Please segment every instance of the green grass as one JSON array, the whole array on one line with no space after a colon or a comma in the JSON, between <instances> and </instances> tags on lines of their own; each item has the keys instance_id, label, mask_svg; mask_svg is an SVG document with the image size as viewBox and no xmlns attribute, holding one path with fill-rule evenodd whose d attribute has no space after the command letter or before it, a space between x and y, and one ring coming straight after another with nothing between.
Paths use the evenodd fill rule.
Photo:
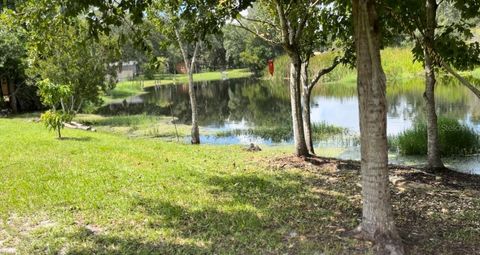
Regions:
<instances>
[{"instance_id":1,"label":"green grass","mask_svg":"<svg viewBox=\"0 0 480 255\"><path fill-rule=\"evenodd\" d=\"M382 63L383 68L389 83L393 83L406 80L407 79L415 79L423 77L423 68L421 63L415 61L412 53L409 48L388 47L381 51ZM355 69L343 65L339 65L331 72L323 77L320 81L322 83L331 83L354 84L356 81L356 73ZM271 79L279 83L289 77L289 64L290 62L288 56L284 55L275 59L275 73L272 79L270 77L266 68L264 72L264 77L267 79ZM338 55L334 52L327 52L315 56L311 58L309 66L309 74L312 78L319 70L331 65L335 56ZM475 77L480 78L480 67L475 70L466 72L466 74L471 74Z\"/></svg>"},{"instance_id":2,"label":"green grass","mask_svg":"<svg viewBox=\"0 0 480 255\"><path fill-rule=\"evenodd\" d=\"M274 172L251 161L263 154L246 153L239 146L195 146L142 139L130 139L117 135L64 129L65 140L58 140L40 124L21 119L8 120L0 119L2 130L0 137L0 205L0 247L14 247L19 254L112 254L213 254L258 254L288 252L311 253L318 250L333 254L355 244L355 240L348 239L338 240L335 228L353 228L357 223L358 204L350 202L346 194L322 197L313 192L309 176L295 171ZM343 218L342 214L356 216Z\"/></svg>"},{"instance_id":3,"label":"green grass","mask_svg":"<svg viewBox=\"0 0 480 255\"><path fill-rule=\"evenodd\" d=\"M472 71L472 76L477 79L480 79L480 68L477 68Z\"/></svg>"},{"instance_id":4,"label":"green grass","mask_svg":"<svg viewBox=\"0 0 480 255\"><path fill-rule=\"evenodd\" d=\"M175 83L184 83L188 82L188 76L185 74L179 74L175 75L159 74L155 76L155 80L142 80L141 77L137 79L130 81L124 81L117 83L115 89L109 91L108 95L103 98L106 103L121 100L127 97L137 95L142 93L144 88L150 87L158 85L169 85ZM211 72L199 73L194 74L194 81L207 81L222 80L223 76L220 71ZM249 77L253 74L246 69L234 69L230 70L227 70L227 78L229 79L244 78Z\"/></svg>"},{"instance_id":5,"label":"green grass","mask_svg":"<svg viewBox=\"0 0 480 255\"><path fill-rule=\"evenodd\" d=\"M0 252L12 250L18 254L314 254L318 252L326 254L370 254L370 244L341 234L356 227L361 217L361 203L358 171L352 171L350 164L339 164L340 171L329 163L309 172L295 167L283 167L282 162L268 162L273 157L290 155L292 148L268 149L257 153L247 152L238 146L195 146L149 139L131 138L116 134L65 129L63 133L66 139L59 140L40 123L31 122L28 116L15 119L0 119L0 184ZM428 238L409 242L417 254L432 254L440 247L451 253L463 248L470 251L479 243L476 225L480 203L471 189L459 198L447 186L432 190L412 189L393 194L398 226L406 237L413 230ZM81 116L102 125L126 125L147 123L149 117L139 116L135 120L107 119L96 116ZM431 200L431 192L436 194L445 191L447 195L433 197L442 200L431 205L417 202ZM424 214L426 208L436 211L448 207L449 214ZM411 217L422 214L422 220L411 223ZM447 231L450 235L442 236L439 231ZM463 206L460 213L454 208ZM308 162L304 167L313 167Z\"/></svg>"},{"instance_id":6,"label":"green grass","mask_svg":"<svg viewBox=\"0 0 480 255\"><path fill-rule=\"evenodd\" d=\"M464 125L460 124L457 120L444 118L439 118L438 125L440 144L440 150L443 156L460 155L465 155L477 153L480 149L480 142L479 135L472 129ZM391 147L398 146L400 153L407 155L427 155L427 130L426 123L422 122L420 123L416 123L413 128L405 131L395 138L392 138Z\"/></svg>"}]
</instances>

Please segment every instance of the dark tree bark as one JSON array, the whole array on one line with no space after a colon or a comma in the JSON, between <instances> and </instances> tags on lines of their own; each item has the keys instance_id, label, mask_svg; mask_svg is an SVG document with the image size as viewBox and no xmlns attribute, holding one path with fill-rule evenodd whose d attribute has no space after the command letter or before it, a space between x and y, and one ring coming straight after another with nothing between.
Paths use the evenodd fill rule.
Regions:
<instances>
[{"instance_id":1,"label":"dark tree bark","mask_svg":"<svg viewBox=\"0 0 480 255\"><path fill-rule=\"evenodd\" d=\"M436 82L433 58L433 51L436 22L436 13L438 5L437 5L436 0L426 0L426 26L424 40L424 55L425 77L425 91L424 96L426 104L427 128L427 139L428 163L427 168L432 169L441 169L445 167L441 159L440 145L439 140L435 98L435 88Z\"/></svg>"},{"instance_id":2,"label":"dark tree bark","mask_svg":"<svg viewBox=\"0 0 480 255\"><path fill-rule=\"evenodd\" d=\"M388 160L386 126L386 78L381 65L380 48L381 34L374 0L353 0L353 13L357 60L357 86L359 103L361 142L361 176L363 204L362 213L362 222L357 230L365 237L375 242L375 249L377 254L404 254L403 246L395 226L390 199L388 173Z\"/></svg>"},{"instance_id":3,"label":"dark tree bark","mask_svg":"<svg viewBox=\"0 0 480 255\"><path fill-rule=\"evenodd\" d=\"M16 94L16 87L14 82L13 79L8 79L7 81L9 93L10 95L9 99L10 101L10 106L12 110L12 113L16 114L17 112L18 114L18 104Z\"/></svg>"}]
</instances>

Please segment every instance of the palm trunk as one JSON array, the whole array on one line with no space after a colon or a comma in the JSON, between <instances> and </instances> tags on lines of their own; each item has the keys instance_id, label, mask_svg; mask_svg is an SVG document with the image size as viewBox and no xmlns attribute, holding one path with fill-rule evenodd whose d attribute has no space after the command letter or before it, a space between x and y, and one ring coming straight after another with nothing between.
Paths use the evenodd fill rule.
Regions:
<instances>
[{"instance_id":1,"label":"palm trunk","mask_svg":"<svg viewBox=\"0 0 480 255\"><path fill-rule=\"evenodd\" d=\"M437 5L436 0L426 0L426 23L427 27L425 32L424 45L424 55L425 77L425 91L424 96L426 103L427 127L427 144L428 164L427 168L432 169L437 169L444 168L444 165L441 159L439 138L438 133L438 127L435 102L435 85L436 83L434 67L431 51L433 47L433 43L436 24L436 13Z\"/></svg>"},{"instance_id":2,"label":"palm trunk","mask_svg":"<svg viewBox=\"0 0 480 255\"><path fill-rule=\"evenodd\" d=\"M194 85L193 80L193 72L190 68L188 71L189 92L190 101L192 114L192 120L191 139L191 143L194 144L200 144L200 140L198 122L198 115L197 104Z\"/></svg>"},{"instance_id":3,"label":"palm trunk","mask_svg":"<svg viewBox=\"0 0 480 255\"><path fill-rule=\"evenodd\" d=\"M301 62L299 56L290 57L292 60L290 76L290 95L291 101L292 121L294 138L295 146L295 152L296 156L308 156L309 154L307 146L305 140L305 135L304 131L302 114L301 93L300 83L301 67Z\"/></svg>"},{"instance_id":4,"label":"palm trunk","mask_svg":"<svg viewBox=\"0 0 480 255\"><path fill-rule=\"evenodd\" d=\"M374 0L353 0L353 11L357 60L357 86L359 103L361 142L361 176L363 204L362 213L362 220L359 229L364 236L374 241L377 254L404 254L402 243L395 226L390 199L388 175L388 160L386 126L386 79L381 65L380 50L381 35L379 29L379 24Z\"/></svg>"},{"instance_id":5,"label":"palm trunk","mask_svg":"<svg viewBox=\"0 0 480 255\"><path fill-rule=\"evenodd\" d=\"M311 111L310 104L311 92L312 90L308 83L308 62L306 62L301 64L301 85L302 89L303 115L303 125L306 145L308 150L310 154L315 154L314 149L312 132L311 121Z\"/></svg>"}]
</instances>

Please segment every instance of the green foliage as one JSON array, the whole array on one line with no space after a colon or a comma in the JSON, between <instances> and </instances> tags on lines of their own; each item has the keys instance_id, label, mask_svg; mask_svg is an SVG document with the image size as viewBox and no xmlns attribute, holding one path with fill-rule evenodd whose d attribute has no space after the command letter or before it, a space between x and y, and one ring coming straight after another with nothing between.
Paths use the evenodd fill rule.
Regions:
<instances>
[{"instance_id":1,"label":"green foliage","mask_svg":"<svg viewBox=\"0 0 480 255\"><path fill-rule=\"evenodd\" d=\"M102 92L113 86L116 72L116 66L110 64L118 60L118 47L116 37L98 36L97 40L91 37L85 18L65 15L63 7L58 1L39 1L35 3L26 0L19 10L26 14L18 21L28 23L28 53L30 62L28 72L32 79L47 79L56 84L64 84L69 86L72 93L70 98L63 101L69 108L79 111L86 104L94 104L99 105L101 101L100 96Z\"/></svg>"},{"instance_id":2,"label":"green foliage","mask_svg":"<svg viewBox=\"0 0 480 255\"><path fill-rule=\"evenodd\" d=\"M458 0L442 1L434 8L438 21L433 28L426 28L427 13L425 1L411 0L405 1L401 1L383 2L389 7L386 7L385 17L386 23L390 23L390 29L411 36L417 34L415 38L411 38L414 44L413 53L416 61L424 62L425 37L418 36L419 33L425 35L429 29L433 29L435 36L431 38L433 50L437 53L449 64L458 69L465 70L471 69L480 63L480 43L471 40L474 36L472 32L475 26L474 18L480 17L480 4L475 1ZM440 67L440 62L438 58L434 60L436 67Z\"/></svg>"},{"instance_id":3,"label":"green foliage","mask_svg":"<svg viewBox=\"0 0 480 255\"><path fill-rule=\"evenodd\" d=\"M64 123L69 122L73 119L73 115L69 113L62 110L58 111L53 110L49 110L47 111L41 115L40 119L49 130L54 130L58 132L58 138L61 138L61 129L63 129L64 125Z\"/></svg>"},{"instance_id":4,"label":"green foliage","mask_svg":"<svg viewBox=\"0 0 480 255\"><path fill-rule=\"evenodd\" d=\"M74 116L74 112L70 108L66 108L64 103L72 94L70 86L64 85L58 85L51 82L47 79L38 82L39 93L41 100L43 104L52 108L41 115L41 120L45 125L45 126L51 130L56 130L58 133L58 137L61 138L61 130L64 126L64 122L70 122ZM61 105L61 109L57 110L57 105Z\"/></svg>"},{"instance_id":5,"label":"green foliage","mask_svg":"<svg viewBox=\"0 0 480 255\"><path fill-rule=\"evenodd\" d=\"M60 85L52 83L49 79L45 79L37 83L39 89L38 91L41 98L42 103L47 106L54 108L59 105L63 101L68 99L72 94L70 86L66 85Z\"/></svg>"},{"instance_id":6,"label":"green foliage","mask_svg":"<svg viewBox=\"0 0 480 255\"><path fill-rule=\"evenodd\" d=\"M472 129L464 125L460 124L457 120L444 118L440 118L438 121L438 125L440 144L440 151L443 156L460 155L465 155L478 152L480 148L480 144L479 135ZM416 123L412 129L405 131L396 138L394 143L397 145L401 153L405 155L427 155L427 128L425 122L420 123Z\"/></svg>"}]
</instances>

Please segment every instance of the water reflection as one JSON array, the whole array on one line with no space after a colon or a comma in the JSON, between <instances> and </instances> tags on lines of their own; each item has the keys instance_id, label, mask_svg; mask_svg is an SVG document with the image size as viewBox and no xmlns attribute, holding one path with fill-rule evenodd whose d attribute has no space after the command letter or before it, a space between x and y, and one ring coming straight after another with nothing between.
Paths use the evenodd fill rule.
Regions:
<instances>
[{"instance_id":1,"label":"water reflection","mask_svg":"<svg viewBox=\"0 0 480 255\"><path fill-rule=\"evenodd\" d=\"M198 104L199 124L205 128L215 131L247 130L262 127L274 127L283 132L287 130L287 135L278 139L278 132L264 133L260 136L246 132L228 136L203 136L203 143L232 144L246 144L251 142L271 145L292 143L292 139L288 129L291 129L290 104L287 84L274 84L268 81L248 79L234 79L225 81L211 82L200 82L195 85ZM312 122L317 123L328 123L348 129L348 134L316 142L316 146L352 148L352 152L347 152L341 157L358 159L358 140L356 136L359 130L358 107L355 84L319 84L312 93ZM191 117L187 85L172 85L148 88L146 94L129 98L123 102L109 105L100 109L99 113L106 115L135 114L174 115L182 123L189 124ZM390 84L387 88L388 111L387 116L388 123L387 128L388 135L396 135L412 126L415 121L424 119L423 79L414 79ZM471 92L451 78L441 78L436 89L437 111L439 115L456 119L480 132L480 100ZM475 164L466 163L470 171L471 166L478 166L478 158L474 158ZM457 164L461 164L456 161L451 161Z\"/></svg>"}]
</instances>

